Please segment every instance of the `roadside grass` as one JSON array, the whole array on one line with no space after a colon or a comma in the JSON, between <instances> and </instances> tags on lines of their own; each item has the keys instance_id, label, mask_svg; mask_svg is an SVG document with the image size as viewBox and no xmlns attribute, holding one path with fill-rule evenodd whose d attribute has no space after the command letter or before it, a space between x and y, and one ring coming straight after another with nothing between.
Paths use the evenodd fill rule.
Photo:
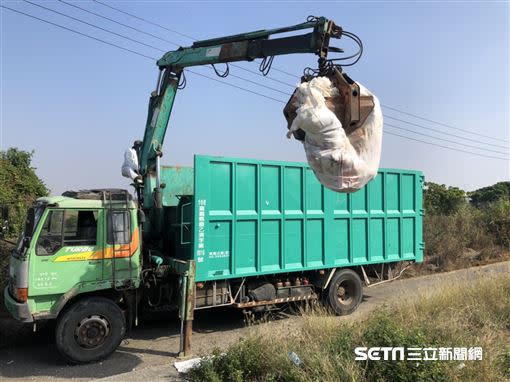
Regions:
<instances>
[{"instance_id":1,"label":"roadside grass","mask_svg":"<svg viewBox=\"0 0 510 382\"><path fill-rule=\"evenodd\" d=\"M510 377L510 279L506 275L473 282L462 282L430 295L418 296L378 310L364 321L348 322L329 315L324 309L315 309L310 313L305 313L298 329L289 327L276 332L271 327L257 327L254 333L225 350L215 349L212 357L206 356L199 366L186 374L184 379L191 381L401 381L508 381ZM429 347L483 347L483 361L355 361L354 348L358 346L399 346L424 348ZM289 351L296 353L302 364L296 365L288 356Z\"/></svg>"}]
</instances>

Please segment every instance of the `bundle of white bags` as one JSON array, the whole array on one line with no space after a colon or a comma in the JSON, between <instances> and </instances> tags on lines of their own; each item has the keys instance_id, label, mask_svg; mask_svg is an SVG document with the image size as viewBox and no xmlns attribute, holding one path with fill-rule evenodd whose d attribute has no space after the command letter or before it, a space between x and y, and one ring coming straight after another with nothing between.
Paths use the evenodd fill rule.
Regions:
<instances>
[{"instance_id":1,"label":"bundle of white bags","mask_svg":"<svg viewBox=\"0 0 510 382\"><path fill-rule=\"evenodd\" d=\"M138 157L135 148L131 148L126 150L125 149L124 157L124 161L121 168L121 172L123 177L129 178L133 180L139 176L139 172Z\"/></svg>"},{"instance_id":2,"label":"bundle of white bags","mask_svg":"<svg viewBox=\"0 0 510 382\"><path fill-rule=\"evenodd\" d=\"M364 87L358 83L361 96L372 96L373 102L373 108L364 121L360 121L359 126L352 130L351 126L343 127L339 110L348 110L349 105L337 105L345 98L338 95L339 90L328 77L316 77L308 82L304 82L299 85L289 103L295 114L295 119L289 121L290 127L287 135L290 139L292 134L301 130L305 133L303 142L308 162L321 184L330 189L339 192L352 192L360 189L376 176L378 170L380 158L383 127L383 116L378 99Z\"/></svg>"}]
</instances>

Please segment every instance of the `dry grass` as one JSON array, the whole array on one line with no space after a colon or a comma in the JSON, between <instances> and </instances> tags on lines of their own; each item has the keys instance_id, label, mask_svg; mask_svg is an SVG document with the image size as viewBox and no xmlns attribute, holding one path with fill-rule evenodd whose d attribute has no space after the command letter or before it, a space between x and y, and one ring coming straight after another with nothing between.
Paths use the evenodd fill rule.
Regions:
<instances>
[{"instance_id":1,"label":"dry grass","mask_svg":"<svg viewBox=\"0 0 510 382\"><path fill-rule=\"evenodd\" d=\"M466 282L453 286L449 289L429 296L405 301L402 305L393 310L392 318L398 325L403 326L411 324L424 330L429 336L431 341L441 343L445 346L481 346L484 350L484 360L480 362L465 362L465 367L461 370L450 368L448 374L451 380L474 380L501 381L510 379L510 365L503 364L510 361L510 280L507 274L493 279L481 279L474 282Z\"/></svg>"},{"instance_id":2,"label":"dry grass","mask_svg":"<svg viewBox=\"0 0 510 382\"><path fill-rule=\"evenodd\" d=\"M304 315L299 329L291 328L275 332L273 328L260 328L247 338L232 346L222 354L218 348L214 357L202 362L202 366L186 376L191 381L397 381L433 380L438 381L507 381L510 377L510 280L506 274L497 278L480 280L474 283L460 283L450 289L427 296L419 296L379 310L364 321L347 323L329 315L321 309ZM481 346L484 352L482 361L393 362L389 361L363 362L353 360L355 346L462 347ZM297 366L289 360L288 351L294 351L302 361L302 365Z\"/></svg>"},{"instance_id":3,"label":"dry grass","mask_svg":"<svg viewBox=\"0 0 510 382\"><path fill-rule=\"evenodd\" d=\"M468 205L449 215L425 215L423 224L424 230L425 253L423 263L415 265L409 275L414 275L448 271L497 262L501 261L510 260L510 204L504 200L481 209Z\"/></svg>"}]
</instances>

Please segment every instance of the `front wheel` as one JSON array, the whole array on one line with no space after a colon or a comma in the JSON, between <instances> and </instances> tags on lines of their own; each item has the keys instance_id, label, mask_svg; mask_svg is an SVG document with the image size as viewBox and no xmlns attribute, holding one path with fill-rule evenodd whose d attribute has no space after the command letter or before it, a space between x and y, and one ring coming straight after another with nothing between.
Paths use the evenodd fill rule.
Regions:
<instances>
[{"instance_id":1,"label":"front wheel","mask_svg":"<svg viewBox=\"0 0 510 382\"><path fill-rule=\"evenodd\" d=\"M361 302L363 295L363 291L362 282L357 273L350 269L343 269L336 272L329 284L327 296L327 301L329 305L337 315L348 315L355 311Z\"/></svg>"},{"instance_id":2,"label":"front wheel","mask_svg":"<svg viewBox=\"0 0 510 382\"><path fill-rule=\"evenodd\" d=\"M58 320L56 330L56 345L61 354L72 363L85 363L98 361L107 357L117 349L126 332L126 324L125 317L119 306L109 299L101 297L91 297L80 300L62 313Z\"/></svg>"}]
</instances>

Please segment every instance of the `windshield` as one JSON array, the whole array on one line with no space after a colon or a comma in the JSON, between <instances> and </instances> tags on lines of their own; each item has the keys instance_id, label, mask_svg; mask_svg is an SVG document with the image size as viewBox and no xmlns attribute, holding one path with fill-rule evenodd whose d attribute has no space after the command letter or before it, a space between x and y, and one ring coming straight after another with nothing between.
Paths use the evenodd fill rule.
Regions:
<instances>
[{"instance_id":1,"label":"windshield","mask_svg":"<svg viewBox=\"0 0 510 382\"><path fill-rule=\"evenodd\" d=\"M44 206L37 206L35 207L31 207L28 211L24 229L21 234L19 238L14 252L20 256L24 256L27 248L27 242L26 238L31 238L44 211Z\"/></svg>"}]
</instances>

